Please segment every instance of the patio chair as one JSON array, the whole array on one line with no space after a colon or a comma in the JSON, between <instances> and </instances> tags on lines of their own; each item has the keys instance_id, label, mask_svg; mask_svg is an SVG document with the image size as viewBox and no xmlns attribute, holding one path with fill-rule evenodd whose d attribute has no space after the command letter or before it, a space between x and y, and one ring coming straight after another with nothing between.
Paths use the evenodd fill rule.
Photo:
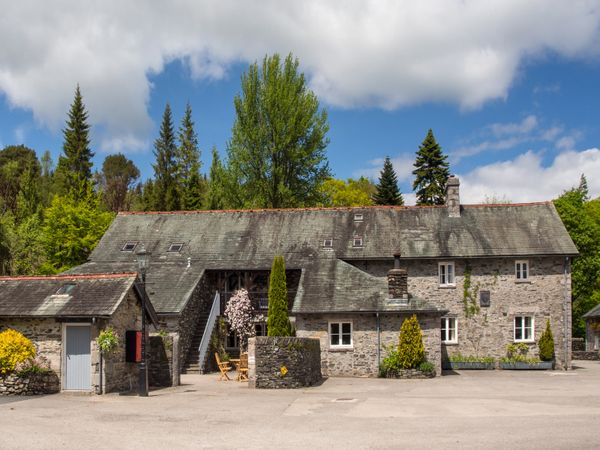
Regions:
<instances>
[{"instance_id":1,"label":"patio chair","mask_svg":"<svg viewBox=\"0 0 600 450\"><path fill-rule=\"evenodd\" d=\"M219 355L216 351L215 353L215 359L221 375L218 381L220 381L224 379L226 381L230 381L230 379L228 375L228 371L231 370L230 362L226 361L221 362Z\"/></svg>"},{"instance_id":2,"label":"patio chair","mask_svg":"<svg viewBox=\"0 0 600 450\"><path fill-rule=\"evenodd\" d=\"M240 362L238 368L238 374L237 381L248 381L248 354L247 352L240 354Z\"/></svg>"}]
</instances>

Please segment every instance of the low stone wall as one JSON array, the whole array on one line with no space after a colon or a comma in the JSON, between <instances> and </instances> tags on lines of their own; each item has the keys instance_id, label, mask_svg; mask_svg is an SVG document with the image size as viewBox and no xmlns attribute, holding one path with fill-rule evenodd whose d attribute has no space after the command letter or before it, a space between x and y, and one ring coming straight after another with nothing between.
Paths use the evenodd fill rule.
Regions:
<instances>
[{"instance_id":1,"label":"low stone wall","mask_svg":"<svg viewBox=\"0 0 600 450\"><path fill-rule=\"evenodd\" d=\"M173 336L168 336L162 337L158 335L154 335L149 337L149 370L148 377L150 386L163 387L168 387L173 385Z\"/></svg>"},{"instance_id":2,"label":"low stone wall","mask_svg":"<svg viewBox=\"0 0 600 450\"><path fill-rule=\"evenodd\" d=\"M437 375L435 371L426 372L416 369L402 369L397 371L390 371L386 374L386 378L399 379L424 379L433 378Z\"/></svg>"},{"instance_id":3,"label":"low stone wall","mask_svg":"<svg viewBox=\"0 0 600 450\"><path fill-rule=\"evenodd\" d=\"M60 381L55 371L43 374L32 374L28 376L22 377L13 374L4 376L0 376L0 396L17 395L33 395L52 394L60 391Z\"/></svg>"},{"instance_id":4,"label":"low stone wall","mask_svg":"<svg viewBox=\"0 0 600 450\"><path fill-rule=\"evenodd\" d=\"M600 352L598 351L573 351L572 356L573 360L586 360L595 361L600 360Z\"/></svg>"},{"instance_id":5,"label":"low stone wall","mask_svg":"<svg viewBox=\"0 0 600 450\"><path fill-rule=\"evenodd\" d=\"M318 339L287 337L258 337L249 339L248 347L249 361L249 386L255 388L299 388L314 385L322 380L321 372L320 343Z\"/></svg>"},{"instance_id":6,"label":"low stone wall","mask_svg":"<svg viewBox=\"0 0 600 450\"><path fill-rule=\"evenodd\" d=\"M585 341L583 338L572 338L572 351L575 352L585 351L586 350ZM578 359L574 356L573 354L573 359Z\"/></svg>"}]
</instances>

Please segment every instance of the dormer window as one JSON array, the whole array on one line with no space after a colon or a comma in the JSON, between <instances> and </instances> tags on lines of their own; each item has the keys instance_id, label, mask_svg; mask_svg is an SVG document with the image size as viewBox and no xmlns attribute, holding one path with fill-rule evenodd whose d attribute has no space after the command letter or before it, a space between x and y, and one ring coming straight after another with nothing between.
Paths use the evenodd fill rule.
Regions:
<instances>
[{"instance_id":1,"label":"dormer window","mask_svg":"<svg viewBox=\"0 0 600 450\"><path fill-rule=\"evenodd\" d=\"M55 295L69 295L75 286L75 284L71 283L67 284L62 285L58 290L57 290Z\"/></svg>"},{"instance_id":2,"label":"dormer window","mask_svg":"<svg viewBox=\"0 0 600 450\"><path fill-rule=\"evenodd\" d=\"M353 247L363 247L363 241L362 237L355 236L353 239Z\"/></svg>"},{"instance_id":3,"label":"dormer window","mask_svg":"<svg viewBox=\"0 0 600 450\"><path fill-rule=\"evenodd\" d=\"M129 241L125 243L121 249L121 251L126 252L133 252L136 247L138 243L139 242L133 241Z\"/></svg>"},{"instance_id":4,"label":"dormer window","mask_svg":"<svg viewBox=\"0 0 600 450\"><path fill-rule=\"evenodd\" d=\"M323 248L331 249L333 246L333 239L329 238L325 239L324 238L323 244Z\"/></svg>"},{"instance_id":5,"label":"dormer window","mask_svg":"<svg viewBox=\"0 0 600 450\"><path fill-rule=\"evenodd\" d=\"M364 217L362 213L358 213L354 214L354 221L357 222L362 222L364 219Z\"/></svg>"},{"instance_id":6,"label":"dormer window","mask_svg":"<svg viewBox=\"0 0 600 450\"><path fill-rule=\"evenodd\" d=\"M180 252L184 244L182 243L172 243L169 247L168 252Z\"/></svg>"}]
</instances>

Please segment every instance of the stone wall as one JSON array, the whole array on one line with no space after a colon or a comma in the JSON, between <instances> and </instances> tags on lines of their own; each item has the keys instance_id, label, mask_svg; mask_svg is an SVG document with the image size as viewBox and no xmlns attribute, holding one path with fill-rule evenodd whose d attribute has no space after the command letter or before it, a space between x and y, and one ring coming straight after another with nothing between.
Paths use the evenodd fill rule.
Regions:
<instances>
[{"instance_id":1,"label":"stone wall","mask_svg":"<svg viewBox=\"0 0 600 450\"><path fill-rule=\"evenodd\" d=\"M600 318L596 317L586 319L586 340L585 347L580 350L595 351L600 351Z\"/></svg>"},{"instance_id":2,"label":"stone wall","mask_svg":"<svg viewBox=\"0 0 600 450\"><path fill-rule=\"evenodd\" d=\"M173 336L168 336L162 337L158 335L152 335L149 340L149 386L168 387L173 385Z\"/></svg>"},{"instance_id":3,"label":"stone wall","mask_svg":"<svg viewBox=\"0 0 600 450\"><path fill-rule=\"evenodd\" d=\"M378 354L377 317L373 314L357 314L344 316L331 314L329 315L308 315L296 317L297 336L315 338L320 340L322 372L324 376L378 376L379 368ZM433 364L437 375L441 375L441 360L440 325L437 317L426 315L418 315L419 323L423 332L423 337L427 360ZM380 314L380 339L381 345L379 354L381 361L387 354L384 348L398 345L400 329L403 321L411 315L404 314ZM341 322L352 322L352 348L330 348L328 330L330 321Z\"/></svg>"},{"instance_id":4,"label":"stone wall","mask_svg":"<svg viewBox=\"0 0 600 450\"><path fill-rule=\"evenodd\" d=\"M59 378L55 372L32 374L27 376L21 377L13 374L4 376L0 375L0 396L19 395L34 395L51 394L60 392L60 382Z\"/></svg>"},{"instance_id":5,"label":"stone wall","mask_svg":"<svg viewBox=\"0 0 600 450\"><path fill-rule=\"evenodd\" d=\"M448 316L458 318L458 345L444 345L446 354L460 353L464 355L491 356L497 358L505 356L507 345L513 342L514 320L515 315L532 315L534 319L534 331L536 343L544 330L549 318L555 341L556 367L570 366L571 354L571 285L570 268L568 264L565 286L565 259L561 257L521 258L529 260L529 279L525 282L517 281L515 277L515 258L492 258L472 259L467 262L471 268L471 291L489 290L491 302L490 307L481 307L473 317L466 317L463 290L467 260L449 258L455 265L455 287L439 286L438 275L438 260L401 260L402 267L407 269L409 294L418 297L439 308L449 310ZM385 278L392 265L392 261L351 262L357 267L375 276ZM530 344L530 356L536 356L538 352L537 344ZM568 299L565 323L565 293Z\"/></svg>"},{"instance_id":6,"label":"stone wall","mask_svg":"<svg viewBox=\"0 0 600 450\"><path fill-rule=\"evenodd\" d=\"M248 345L249 373L249 386L255 388L297 388L315 385L321 381L320 346L319 340L293 337L256 337L249 339Z\"/></svg>"}]
</instances>

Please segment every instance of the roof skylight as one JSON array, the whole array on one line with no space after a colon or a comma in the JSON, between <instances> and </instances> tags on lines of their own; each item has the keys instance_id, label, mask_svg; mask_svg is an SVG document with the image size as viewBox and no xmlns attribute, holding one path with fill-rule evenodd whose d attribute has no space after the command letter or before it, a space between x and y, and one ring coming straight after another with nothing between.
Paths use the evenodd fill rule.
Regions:
<instances>
[{"instance_id":1,"label":"roof skylight","mask_svg":"<svg viewBox=\"0 0 600 450\"><path fill-rule=\"evenodd\" d=\"M129 241L125 243L121 249L121 251L126 252L132 252L136 247L138 243L137 241Z\"/></svg>"},{"instance_id":2,"label":"roof skylight","mask_svg":"<svg viewBox=\"0 0 600 450\"><path fill-rule=\"evenodd\" d=\"M184 244L182 243L171 243L169 247L168 252L180 252L182 249Z\"/></svg>"}]
</instances>

